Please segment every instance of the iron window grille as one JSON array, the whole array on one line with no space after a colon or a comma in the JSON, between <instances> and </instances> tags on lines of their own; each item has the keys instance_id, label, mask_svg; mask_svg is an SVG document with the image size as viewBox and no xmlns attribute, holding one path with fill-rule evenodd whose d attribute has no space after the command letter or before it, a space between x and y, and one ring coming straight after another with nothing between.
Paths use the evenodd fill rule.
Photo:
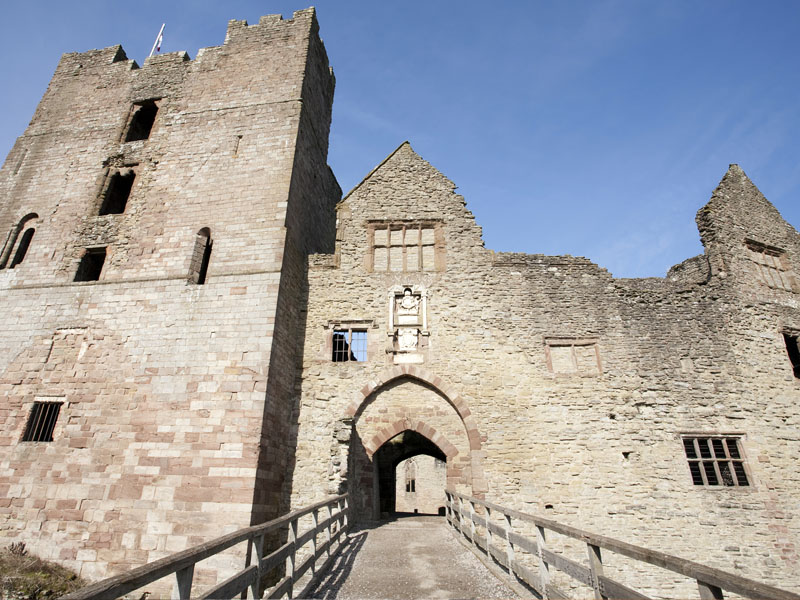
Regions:
<instances>
[{"instance_id":1,"label":"iron window grille","mask_svg":"<svg viewBox=\"0 0 800 600\"><path fill-rule=\"evenodd\" d=\"M332 362L344 362L348 361L359 362L363 362L367 360L367 331L363 329L334 329L332 341Z\"/></svg>"},{"instance_id":2,"label":"iron window grille","mask_svg":"<svg viewBox=\"0 0 800 600\"><path fill-rule=\"evenodd\" d=\"M750 485L744 462L744 458L739 445L739 438L731 436L699 437L687 436L683 438L684 449L689 465L693 484L699 486L716 486L741 487Z\"/></svg>"},{"instance_id":3,"label":"iron window grille","mask_svg":"<svg viewBox=\"0 0 800 600\"><path fill-rule=\"evenodd\" d=\"M53 433L60 411L62 402L40 402L36 401L33 405L22 440L24 442L53 442Z\"/></svg>"}]
</instances>

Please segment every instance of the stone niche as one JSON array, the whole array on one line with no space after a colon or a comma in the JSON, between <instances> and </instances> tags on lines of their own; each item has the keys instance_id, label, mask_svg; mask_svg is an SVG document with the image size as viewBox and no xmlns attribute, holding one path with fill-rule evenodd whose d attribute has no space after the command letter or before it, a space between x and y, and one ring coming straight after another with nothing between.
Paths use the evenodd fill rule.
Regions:
<instances>
[{"instance_id":1,"label":"stone niche","mask_svg":"<svg viewBox=\"0 0 800 600\"><path fill-rule=\"evenodd\" d=\"M395 285L388 291L388 335L391 341L387 351L391 355L393 364L417 364L425 362L430 334L427 321L428 299L428 292L422 285Z\"/></svg>"}]
</instances>

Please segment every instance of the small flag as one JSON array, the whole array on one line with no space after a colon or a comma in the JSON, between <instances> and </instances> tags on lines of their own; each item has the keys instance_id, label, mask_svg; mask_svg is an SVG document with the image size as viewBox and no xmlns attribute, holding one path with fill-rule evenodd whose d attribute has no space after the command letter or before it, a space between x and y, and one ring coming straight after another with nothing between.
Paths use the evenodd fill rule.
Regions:
<instances>
[{"instance_id":1,"label":"small flag","mask_svg":"<svg viewBox=\"0 0 800 600\"><path fill-rule=\"evenodd\" d=\"M153 56L154 52L160 52L161 46L163 39L163 33L165 26L163 23L154 43L149 56Z\"/></svg>"}]
</instances>

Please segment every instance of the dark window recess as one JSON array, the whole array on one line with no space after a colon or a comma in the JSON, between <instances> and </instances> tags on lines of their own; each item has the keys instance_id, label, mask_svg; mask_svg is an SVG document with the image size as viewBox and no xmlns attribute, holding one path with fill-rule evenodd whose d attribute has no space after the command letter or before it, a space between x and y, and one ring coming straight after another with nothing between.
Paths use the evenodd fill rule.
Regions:
<instances>
[{"instance_id":1,"label":"dark window recess","mask_svg":"<svg viewBox=\"0 0 800 600\"><path fill-rule=\"evenodd\" d=\"M198 284L205 284L213 243L209 233L205 238L203 245L201 263L198 274Z\"/></svg>"},{"instance_id":2,"label":"dark window recess","mask_svg":"<svg viewBox=\"0 0 800 600\"><path fill-rule=\"evenodd\" d=\"M798 335L783 334L787 351L793 370L794 375L796 378L800 378L800 345Z\"/></svg>"},{"instance_id":3,"label":"dark window recess","mask_svg":"<svg viewBox=\"0 0 800 600\"><path fill-rule=\"evenodd\" d=\"M23 261L26 255L35 232L35 228L28 228L24 233L20 241L13 259L9 267L12 269Z\"/></svg>"},{"instance_id":4,"label":"dark window recess","mask_svg":"<svg viewBox=\"0 0 800 600\"><path fill-rule=\"evenodd\" d=\"M155 100L149 100L144 102L135 104L134 109L125 139L126 142L148 139L150 135L158 110L158 106Z\"/></svg>"},{"instance_id":5,"label":"dark window recess","mask_svg":"<svg viewBox=\"0 0 800 600\"><path fill-rule=\"evenodd\" d=\"M415 493L415 481L416 480L412 479L406 481L406 492Z\"/></svg>"},{"instance_id":6,"label":"dark window recess","mask_svg":"<svg viewBox=\"0 0 800 600\"><path fill-rule=\"evenodd\" d=\"M367 360L367 330L337 329L333 331L332 348L332 362L338 362L353 361L362 362Z\"/></svg>"},{"instance_id":7,"label":"dark window recess","mask_svg":"<svg viewBox=\"0 0 800 600\"><path fill-rule=\"evenodd\" d=\"M683 442L685 451L694 485L703 486L750 486L744 465L744 460L739 447L739 437L684 437Z\"/></svg>"},{"instance_id":8,"label":"dark window recess","mask_svg":"<svg viewBox=\"0 0 800 600\"><path fill-rule=\"evenodd\" d=\"M101 248L92 248L88 249L82 258L75 276L74 281L78 282L99 280L103 267L106 256L106 247Z\"/></svg>"},{"instance_id":9,"label":"dark window recess","mask_svg":"<svg viewBox=\"0 0 800 600\"><path fill-rule=\"evenodd\" d=\"M53 433L59 414L62 403L58 402L34 402L32 410L26 426L22 442L49 442L53 441Z\"/></svg>"},{"instance_id":10,"label":"dark window recess","mask_svg":"<svg viewBox=\"0 0 800 600\"><path fill-rule=\"evenodd\" d=\"M99 215L120 214L124 212L135 178L135 174L133 170L129 170L125 173L119 172L114 173L111 177L104 196L103 202L100 208Z\"/></svg>"}]
</instances>

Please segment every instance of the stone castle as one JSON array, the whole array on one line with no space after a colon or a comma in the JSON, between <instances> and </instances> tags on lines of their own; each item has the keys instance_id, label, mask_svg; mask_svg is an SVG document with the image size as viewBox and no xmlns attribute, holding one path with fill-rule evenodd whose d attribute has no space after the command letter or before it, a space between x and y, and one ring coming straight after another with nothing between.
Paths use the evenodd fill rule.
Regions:
<instances>
[{"instance_id":1,"label":"stone castle","mask_svg":"<svg viewBox=\"0 0 800 600\"><path fill-rule=\"evenodd\" d=\"M413 503L414 456L434 457L419 482L440 480L462 492L790 588L800 586L797 542L800 538L800 236L734 164L696 217L705 252L672 268L665 278L618 279L583 257L496 253L484 247L480 229L452 182L403 143L344 197L326 161L335 82L312 8L286 19L268 15L255 25L231 20L223 45L202 49L192 61L185 52L152 56L139 68L119 46L63 56L26 132L17 140L0 173L0 438L1 536L96 580L346 490L358 519L372 519L399 509L438 512L434 493ZM225 564L210 564L200 576L213 579L225 572Z\"/></svg>"}]
</instances>

